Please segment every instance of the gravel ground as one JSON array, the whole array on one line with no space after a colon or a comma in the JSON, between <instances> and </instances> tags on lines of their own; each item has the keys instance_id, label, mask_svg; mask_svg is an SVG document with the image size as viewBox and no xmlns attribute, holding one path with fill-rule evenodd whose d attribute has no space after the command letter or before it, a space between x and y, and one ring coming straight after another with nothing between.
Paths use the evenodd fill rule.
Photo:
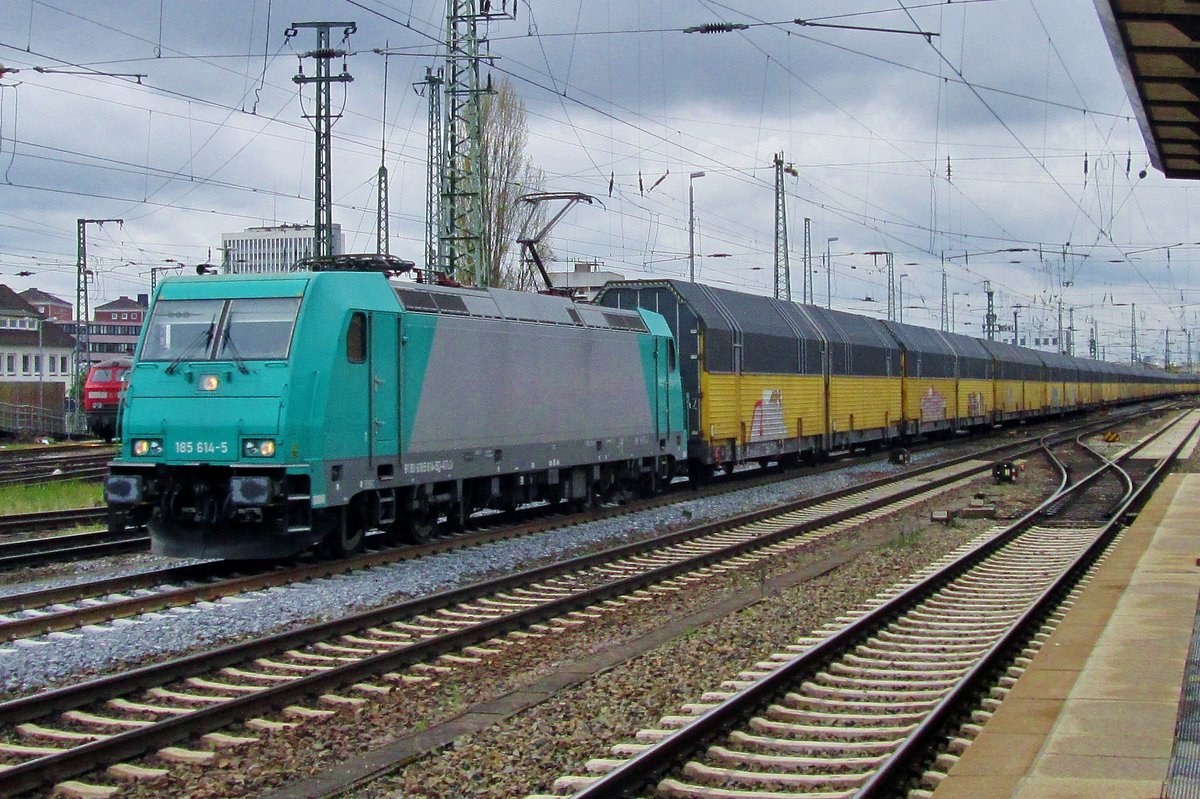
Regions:
<instances>
[{"instance_id":1,"label":"gravel ground","mask_svg":"<svg viewBox=\"0 0 1200 799\"><path fill-rule=\"evenodd\" d=\"M402 688L357 713L341 713L332 720L271 736L253 749L223 755L219 768L174 770L167 783L137 788L130 795L208 797L261 796L267 789L327 768L355 754L458 713L472 703L493 698L554 670L558 665L644 635L665 623L743 591L761 589L766 579L850 556L848 564L772 596L605 672L479 734L462 737L445 750L419 760L387 779L351 794L358 799L437 797L519 797L547 786L562 773L580 773L587 758L606 755L607 745L630 739L640 726L653 726L659 718L797 636L832 619L992 526L989 520L958 521L948 526L930 524L929 515L934 508L963 507L980 491L996 502L1000 515L1011 517L1055 483L1048 470L1032 462L1022 483L996 487L987 479L841 536L801 547L770 566L714 578L693 589L648 603L634 603L596 623L507 650L503 655L440 677L439 684Z\"/></svg>"},{"instance_id":2,"label":"gravel ground","mask_svg":"<svg viewBox=\"0 0 1200 799\"><path fill-rule=\"evenodd\" d=\"M275 589L245 594L211 603L150 614L75 633L61 633L0 647L0 690L16 696L84 674L104 673L126 663L165 657L311 621L335 618L385 603L437 592L473 582L495 573L525 568L540 562L560 559L594 548L649 537L675 526L729 516L770 504L840 489L900 469L886 463L860 463L829 473L800 477L766 487L745 490L702 501L694 500L614 519L574 526L512 540ZM20 590L74 582L109 573L93 562L79 566L88 570L85 578L59 578L21 585ZM138 558L144 572L149 561L160 566L173 560ZM16 585L8 585L3 591L18 592ZM121 574L139 571L133 564Z\"/></svg>"},{"instance_id":3,"label":"gravel ground","mask_svg":"<svg viewBox=\"0 0 1200 799\"><path fill-rule=\"evenodd\" d=\"M869 462L851 463L835 471L804 475L769 486L743 490L701 501L693 500L614 519L573 526L526 537L281 588L245 594L210 603L155 613L71 633L60 633L0 647L0 690L10 698L87 675L107 674L123 665L164 658L317 620L335 618L383 604L458 587L500 572L515 570L654 535L683 524L721 518L793 499L834 491L903 469L876 458ZM1 595L94 579L97 575L124 574L190 562L147 556L70 564L73 574L46 577L44 571L30 571L37 581L0 587ZM914 464L980 448L979 440L962 440L912 455ZM1014 428L1010 436L1026 435L1024 428Z\"/></svg>"}]
</instances>

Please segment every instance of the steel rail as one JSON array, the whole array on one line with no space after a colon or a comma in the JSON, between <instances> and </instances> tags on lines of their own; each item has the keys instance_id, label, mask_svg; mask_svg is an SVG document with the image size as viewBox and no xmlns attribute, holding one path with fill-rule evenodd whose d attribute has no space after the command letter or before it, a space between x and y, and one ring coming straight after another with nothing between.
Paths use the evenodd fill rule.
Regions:
<instances>
[{"instance_id":1,"label":"steel rail","mask_svg":"<svg viewBox=\"0 0 1200 799\"><path fill-rule=\"evenodd\" d=\"M1149 474L1110 517L1092 543L1078 555L1059 580L1049 587L1011 626L964 678L930 713L860 789L858 796L864 799L874 799L895 794L898 785L908 781L904 776L913 773L930 754L938 740L944 740L946 730L953 727L962 707L973 697L982 694L1006 668L1028 639L1061 603L1063 598L1082 578L1109 545L1126 514L1146 502L1190 437L1200 426L1198 421L1169 453L1158 460ZM1114 458L1118 462L1132 459L1152 438ZM1181 416L1163 429L1162 434L1185 418Z\"/></svg>"},{"instance_id":2,"label":"steel rail","mask_svg":"<svg viewBox=\"0 0 1200 799\"><path fill-rule=\"evenodd\" d=\"M0 570L44 564L50 562L70 562L79 560L140 551L148 551L150 547L150 538L147 534L134 531L119 533L105 531L71 534L10 542L0 544Z\"/></svg>"},{"instance_id":3,"label":"steel rail","mask_svg":"<svg viewBox=\"0 0 1200 799\"><path fill-rule=\"evenodd\" d=\"M0 516L0 535L35 530L57 529L74 525L92 524L104 521L107 517L107 510L102 507L88 507Z\"/></svg>"},{"instance_id":4,"label":"steel rail","mask_svg":"<svg viewBox=\"0 0 1200 799\"><path fill-rule=\"evenodd\" d=\"M676 497L662 497L633 503L622 508L602 507L580 519L564 520L552 517L512 527L453 537L418 546L366 553L340 561L325 561L280 569L266 569L256 564L229 564L231 570L253 569L252 574L71 610L63 610L0 623L0 640L9 640L77 628L84 624L105 622L110 620L281 585L315 579L508 539L564 524L583 523L671 503ZM0 614L11 609L31 608L74 601L85 597L151 587L161 574L163 582L209 580L221 566L205 564L164 571L40 591L31 594L0 598ZM767 508L733 517L732 522L747 523L781 513L798 510L860 491L880 487L896 480L1029 446L1027 442L1008 442L983 451L913 468L844 489ZM625 546L642 551L719 529L721 520ZM1095 430L1113 426L1114 419L1092 420L1076 428L1046 435L1063 436L1082 430ZM728 486L707 487L700 496L709 496L744 487L739 483Z\"/></svg>"},{"instance_id":5,"label":"steel rail","mask_svg":"<svg viewBox=\"0 0 1200 799\"><path fill-rule=\"evenodd\" d=\"M433 638L399 651L381 653L342 667L255 692L145 728L119 733L109 738L16 765L0 773L0 792L20 792L93 769L96 765L134 756L189 736L208 732L250 715L268 711L309 695L414 663L650 585L676 575L771 544L804 531L857 516L986 470L988 463L926 482L912 481L911 470L892 479L908 479L914 484L905 490L791 526L724 549L684 559L465 629ZM164 663L0 704L0 722L12 724L213 670L241 662L424 613L516 587L529 585L566 571L576 571L646 550L645 544L639 543L580 557L532 570L340 619L179 658ZM772 514L761 510L666 537L673 542L762 519ZM870 489L858 488L836 493L843 496Z\"/></svg>"},{"instance_id":6,"label":"steel rail","mask_svg":"<svg viewBox=\"0 0 1200 799\"><path fill-rule=\"evenodd\" d=\"M671 768L684 762L732 727L741 725L752 715L788 691L804 675L815 673L825 668L841 655L924 599L934 590L950 582L980 563L1019 535L1039 518L1041 514L1073 486L1062 487L1004 530L980 543L953 563L921 580L792 659L783 662L768 676L738 691L688 725L677 730L573 794L571 799L615 799L651 793L659 778ZM944 701L938 704L939 720L946 722L957 710L957 705ZM987 672L981 664L970 670L972 691ZM1081 479L1075 486L1089 484L1108 469L1107 464ZM1155 434L1160 435L1182 419L1182 414ZM1129 458L1148 441L1124 453ZM871 781L881 789L889 782L881 779ZM913 757L914 746L902 746L903 751ZM1012 631L1002 639L1011 647ZM918 727L929 737L929 724ZM990 652L1008 651L996 645ZM888 769L894 783L895 766Z\"/></svg>"}]
</instances>

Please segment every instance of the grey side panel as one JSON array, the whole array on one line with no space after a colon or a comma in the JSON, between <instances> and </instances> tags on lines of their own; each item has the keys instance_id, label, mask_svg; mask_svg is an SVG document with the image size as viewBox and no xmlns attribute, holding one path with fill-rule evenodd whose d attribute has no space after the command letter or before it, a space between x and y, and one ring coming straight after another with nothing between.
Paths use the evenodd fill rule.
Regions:
<instances>
[{"instance_id":1,"label":"grey side panel","mask_svg":"<svg viewBox=\"0 0 1200 799\"><path fill-rule=\"evenodd\" d=\"M404 470L466 477L550 466L607 459L596 454L619 450L626 456L659 454L639 343L641 336L626 332L569 327L558 327L464 317L443 317L437 326Z\"/></svg>"}]
</instances>

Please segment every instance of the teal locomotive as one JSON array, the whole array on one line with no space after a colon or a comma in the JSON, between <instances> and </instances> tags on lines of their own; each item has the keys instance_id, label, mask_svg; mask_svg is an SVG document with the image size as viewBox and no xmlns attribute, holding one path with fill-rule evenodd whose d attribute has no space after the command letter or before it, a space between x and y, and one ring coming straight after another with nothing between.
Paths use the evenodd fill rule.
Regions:
<instances>
[{"instance_id":1,"label":"teal locomotive","mask_svg":"<svg viewBox=\"0 0 1200 799\"><path fill-rule=\"evenodd\" d=\"M156 295L133 362L124 408L122 445L105 482L105 498L115 524L148 524L156 553L176 556L263 559L286 558L318 544L339 555L358 551L369 529L397 539L424 542L442 525L453 527L483 508L508 509L533 500L577 505L659 490L686 457L684 402L674 337L658 313L578 304L561 297L500 290L440 286L393 280L381 271L327 271L166 279Z\"/></svg>"}]
</instances>

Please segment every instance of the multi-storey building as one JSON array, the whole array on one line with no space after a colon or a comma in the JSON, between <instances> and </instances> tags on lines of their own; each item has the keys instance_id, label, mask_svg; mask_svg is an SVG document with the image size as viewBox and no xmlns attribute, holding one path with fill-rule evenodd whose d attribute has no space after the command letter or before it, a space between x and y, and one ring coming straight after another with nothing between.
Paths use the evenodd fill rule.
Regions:
<instances>
[{"instance_id":1,"label":"multi-storey building","mask_svg":"<svg viewBox=\"0 0 1200 799\"><path fill-rule=\"evenodd\" d=\"M74 307L70 302L36 288L31 288L23 291L18 295L35 308L42 317L50 321L61 322L69 322L74 320Z\"/></svg>"},{"instance_id":2,"label":"multi-storey building","mask_svg":"<svg viewBox=\"0 0 1200 799\"><path fill-rule=\"evenodd\" d=\"M136 300L123 295L116 300L97 306L93 311L89 330L89 347L88 360L93 363L117 356L128 356L133 354L146 316L149 298L149 294L138 294ZM72 337L78 334L78 322L62 322L63 329Z\"/></svg>"},{"instance_id":3,"label":"multi-storey building","mask_svg":"<svg viewBox=\"0 0 1200 799\"><path fill-rule=\"evenodd\" d=\"M66 388L72 379L74 340L59 325L44 318L37 309L6 285L0 284L0 383L60 383Z\"/></svg>"},{"instance_id":4,"label":"multi-storey building","mask_svg":"<svg viewBox=\"0 0 1200 799\"><path fill-rule=\"evenodd\" d=\"M149 299L147 294L138 294L136 300L122 295L118 299L99 306L94 310L92 323L89 331L91 360L95 361L116 355L133 355L145 318Z\"/></svg>"},{"instance_id":5,"label":"multi-storey building","mask_svg":"<svg viewBox=\"0 0 1200 799\"><path fill-rule=\"evenodd\" d=\"M290 271L297 260L312 256L314 247L314 229L312 225L280 225L278 226L249 228L241 232L222 234L223 264L225 272L234 274ZM344 238L340 225L333 224L333 255L344 253Z\"/></svg>"}]
</instances>

